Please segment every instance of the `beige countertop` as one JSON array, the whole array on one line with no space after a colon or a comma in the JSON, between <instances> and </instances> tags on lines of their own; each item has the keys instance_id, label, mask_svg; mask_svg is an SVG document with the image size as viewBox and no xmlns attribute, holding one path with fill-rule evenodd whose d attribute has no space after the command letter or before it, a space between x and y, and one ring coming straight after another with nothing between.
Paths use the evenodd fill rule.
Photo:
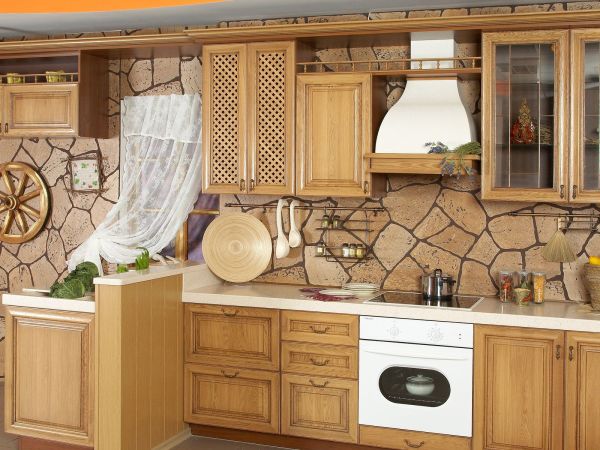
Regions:
<instances>
[{"instance_id":1,"label":"beige countertop","mask_svg":"<svg viewBox=\"0 0 600 450\"><path fill-rule=\"evenodd\" d=\"M99 285L107 285L120 286L143 282L170 276L183 274L191 270L197 269L201 266L198 262L186 261L182 263L176 263L164 265L152 265L149 269L142 271L131 270L125 273L117 274L94 278L94 284Z\"/></svg>"},{"instance_id":2,"label":"beige countertop","mask_svg":"<svg viewBox=\"0 0 600 450\"><path fill-rule=\"evenodd\" d=\"M197 303L269 308L293 310L403 318L509 326L596 332L600 332L600 314L590 313L589 306L571 302L546 302L540 305L530 305L526 307L520 307L514 304L502 304L495 298L483 298L472 310L453 308L438 308L409 305L377 304L364 303L368 298L330 302L326 302L309 299L299 290L302 286L261 283L233 284L219 282L213 276L208 284L197 283L193 286L187 286L183 293L183 301L189 303Z\"/></svg>"},{"instance_id":3,"label":"beige countertop","mask_svg":"<svg viewBox=\"0 0 600 450\"><path fill-rule=\"evenodd\" d=\"M2 304L5 306L14 306L55 310L73 312L95 313L95 302L93 297L88 297L73 300L69 299L64 299L52 298L43 293L29 292L23 292L14 294L2 294Z\"/></svg>"}]
</instances>

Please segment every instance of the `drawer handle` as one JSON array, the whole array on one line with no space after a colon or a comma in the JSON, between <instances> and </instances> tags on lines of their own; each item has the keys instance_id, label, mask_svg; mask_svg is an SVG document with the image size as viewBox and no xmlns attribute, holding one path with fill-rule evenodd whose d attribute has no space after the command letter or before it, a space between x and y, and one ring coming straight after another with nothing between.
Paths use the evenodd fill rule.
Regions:
<instances>
[{"instance_id":1,"label":"drawer handle","mask_svg":"<svg viewBox=\"0 0 600 450\"><path fill-rule=\"evenodd\" d=\"M316 366L321 366L319 367L325 366L329 364L329 360L328 359L323 361L319 361L314 359L315 358L310 358L311 363Z\"/></svg>"},{"instance_id":2,"label":"drawer handle","mask_svg":"<svg viewBox=\"0 0 600 450\"><path fill-rule=\"evenodd\" d=\"M573 346L569 346L569 361L573 361L574 357L574 348Z\"/></svg>"},{"instance_id":3,"label":"drawer handle","mask_svg":"<svg viewBox=\"0 0 600 450\"><path fill-rule=\"evenodd\" d=\"M558 361L561 357L561 345L557 345L556 347L556 351L555 356Z\"/></svg>"},{"instance_id":4,"label":"drawer handle","mask_svg":"<svg viewBox=\"0 0 600 450\"><path fill-rule=\"evenodd\" d=\"M329 381L326 381L322 384L315 383L311 378L309 381L312 386L314 387L321 388L325 388L329 383Z\"/></svg>"},{"instance_id":5,"label":"drawer handle","mask_svg":"<svg viewBox=\"0 0 600 450\"><path fill-rule=\"evenodd\" d=\"M237 315L239 311L237 309L233 312L227 312L223 307L222 310L222 314L227 317L233 317L237 316Z\"/></svg>"},{"instance_id":6,"label":"drawer handle","mask_svg":"<svg viewBox=\"0 0 600 450\"><path fill-rule=\"evenodd\" d=\"M327 333L330 329L330 327L328 326L322 329L318 328L315 328L315 327L311 325L310 328L311 329L313 333L322 334L323 334Z\"/></svg>"},{"instance_id":7,"label":"drawer handle","mask_svg":"<svg viewBox=\"0 0 600 450\"><path fill-rule=\"evenodd\" d=\"M419 442L421 443L415 444L417 443L412 443L407 439L404 440L406 445L411 448L420 448L426 443L423 441Z\"/></svg>"},{"instance_id":8,"label":"drawer handle","mask_svg":"<svg viewBox=\"0 0 600 450\"><path fill-rule=\"evenodd\" d=\"M222 374L227 378L236 378L239 374L239 372L235 372L234 374L229 374L227 373L223 370L221 370Z\"/></svg>"}]
</instances>

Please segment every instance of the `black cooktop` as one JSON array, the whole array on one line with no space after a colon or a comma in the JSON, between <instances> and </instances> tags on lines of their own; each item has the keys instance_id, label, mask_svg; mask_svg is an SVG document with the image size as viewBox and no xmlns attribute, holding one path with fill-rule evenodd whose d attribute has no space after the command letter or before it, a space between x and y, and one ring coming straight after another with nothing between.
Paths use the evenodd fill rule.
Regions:
<instances>
[{"instance_id":1,"label":"black cooktop","mask_svg":"<svg viewBox=\"0 0 600 450\"><path fill-rule=\"evenodd\" d=\"M383 303L409 305L422 306L470 309L482 298L475 296L470 296L454 295L451 300L445 301L438 300L424 299L423 294L411 292L385 292L380 295L367 301L366 303Z\"/></svg>"}]
</instances>

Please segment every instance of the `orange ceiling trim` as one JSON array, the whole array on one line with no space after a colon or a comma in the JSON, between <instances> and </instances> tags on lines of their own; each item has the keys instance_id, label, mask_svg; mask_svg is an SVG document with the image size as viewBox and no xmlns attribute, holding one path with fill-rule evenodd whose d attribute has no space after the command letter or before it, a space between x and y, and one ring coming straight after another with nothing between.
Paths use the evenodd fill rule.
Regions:
<instances>
[{"instance_id":1,"label":"orange ceiling trim","mask_svg":"<svg viewBox=\"0 0 600 450\"><path fill-rule=\"evenodd\" d=\"M183 6L212 3L217 3L225 0L82 0L78 1L68 0L27 0L23 1L3 1L2 10L3 14L15 13L19 14L24 13L72 13L95 12L103 12L119 10L137 10L142 9Z\"/></svg>"}]
</instances>

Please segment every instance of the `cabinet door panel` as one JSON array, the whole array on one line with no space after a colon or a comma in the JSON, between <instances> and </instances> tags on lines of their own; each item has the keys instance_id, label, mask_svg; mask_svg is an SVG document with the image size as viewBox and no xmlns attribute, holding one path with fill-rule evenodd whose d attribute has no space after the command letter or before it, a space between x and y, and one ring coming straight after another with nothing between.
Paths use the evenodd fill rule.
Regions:
<instances>
[{"instance_id":1,"label":"cabinet door panel","mask_svg":"<svg viewBox=\"0 0 600 450\"><path fill-rule=\"evenodd\" d=\"M248 190L253 194L292 194L294 190L294 151L295 59L295 44L291 42L277 42L275 43L256 43L248 44L248 85L249 91L248 114L248 154L250 165Z\"/></svg>"},{"instance_id":2,"label":"cabinet door panel","mask_svg":"<svg viewBox=\"0 0 600 450\"><path fill-rule=\"evenodd\" d=\"M482 120L483 144L482 198L489 200L497 199L531 201L550 200L558 202L568 202L568 93L568 77L563 75L568 72L568 32L563 30L553 31L530 31L485 33L483 37L483 86L482 90L483 108Z\"/></svg>"},{"instance_id":3,"label":"cabinet door panel","mask_svg":"<svg viewBox=\"0 0 600 450\"><path fill-rule=\"evenodd\" d=\"M206 45L203 50L203 192L212 193L238 193L246 190L246 111L247 93L246 89L247 53L245 44L228 44L226 45Z\"/></svg>"},{"instance_id":4,"label":"cabinet door panel","mask_svg":"<svg viewBox=\"0 0 600 450\"><path fill-rule=\"evenodd\" d=\"M358 349L354 347L336 346L330 345L289 342L284 341L282 344L282 371L289 372L357 379L358 375Z\"/></svg>"},{"instance_id":5,"label":"cabinet door panel","mask_svg":"<svg viewBox=\"0 0 600 450\"><path fill-rule=\"evenodd\" d=\"M6 124L4 131L4 136L72 136L77 135L78 123L78 92L76 84L65 84L55 85L42 84L36 85L4 86L4 111L3 118Z\"/></svg>"},{"instance_id":6,"label":"cabinet door panel","mask_svg":"<svg viewBox=\"0 0 600 450\"><path fill-rule=\"evenodd\" d=\"M11 399L5 403L5 428L9 432L25 436L44 438L72 444L88 445L93 442L93 342L94 336L93 315L17 308L10 308L7 320L7 351L11 353L7 360L6 396Z\"/></svg>"},{"instance_id":7,"label":"cabinet door panel","mask_svg":"<svg viewBox=\"0 0 600 450\"><path fill-rule=\"evenodd\" d=\"M297 311L282 311L282 329L281 338L285 340L329 344L354 346L358 346L359 322L358 316L339 314L316 313Z\"/></svg>"},{"instance_id":8,"label":"cabinet door panel","mask_svg":"<svg viewBox=\"0 0 600 450\"><path fill-rule=\"evenodd\" d=\"M599 334L567 332L567 339L568 357L566 375L566 383L567 413L565 435L565 449L574 450L591 450L600 448L600 428L598 424L600 413L600 386L598 382L598 374L600 374L600 338Z\"/></svg>"},{"instance_id":9,"label":"cabinet door panel","mask_svg":"<svg viewBox=\"0 0 600 450\"><path fill-rule=\"evenodd\" d=\"M358 438L358 381L285 374L282 379L282 434L336 441L357 443Z\"/></svg>"},{"instance_id":10,"label":"cabinet door panel","mask_svg":"<svg viewBox=\"0 0 600 450\"><path fill-rule=\"evenodd\" d=\"M297 193L303 195L365 196L368 192L366 168L364 156L372 148L371 125L371 80L369 74L334 74L326 75L298 75L297 80L297 100L298 104L297 121L298 145L297 143L299 175Z\"/></svg>"},{"instance_id":11,"label":"cabinet door panel","mask_svg":"<svg viewBox=\"0 0 600 450\"><path fill-rule=\"evenodd\" d=\"M562 446L563 392L563 348L564 333L560 331L503 327L477 326L475 344L474 448L488 450L559 450Z\"/></svg>"},{"instance_id":12,"label":"cabinet door panel","mask_svg":"<svg viewBox=\"0 0 600 450\"><path fill-rule=\"evenodd\" d=\"M279 370L279 310L254 308L228 307L213 305L185 305L186 362L192 362L272 370Z\"/></svg>"},{"instance_id":13,"label":"cabinet door panel","mask_svg":"<svg viewBox=\"0 0 600 450\"><path fill-rule=\"evenodd\" d=\"M185 421L192 423L226 427L260 432L279 433L279 399L280 383L279 374L273 372L215 367L186 364L185 371Z\"/></svg>"}]
</instances>

